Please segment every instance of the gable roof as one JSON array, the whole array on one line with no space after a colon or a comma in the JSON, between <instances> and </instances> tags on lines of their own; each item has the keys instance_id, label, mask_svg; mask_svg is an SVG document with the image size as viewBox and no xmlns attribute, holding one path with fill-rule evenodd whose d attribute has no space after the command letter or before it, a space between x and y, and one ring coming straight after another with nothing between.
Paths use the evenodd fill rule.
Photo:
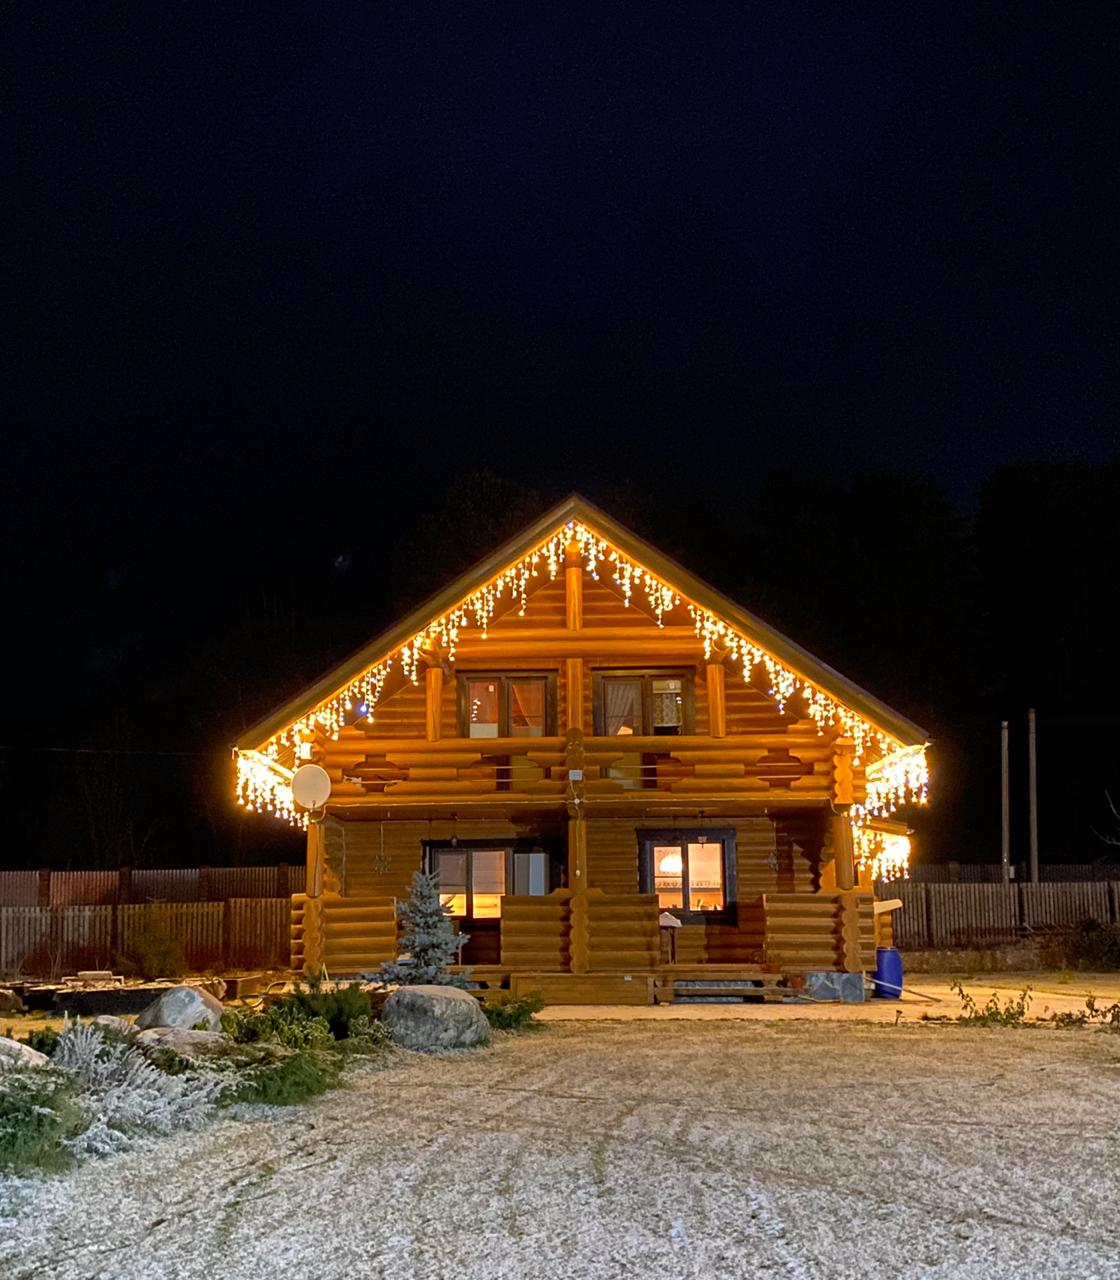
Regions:
<instances>
[{"instance_id":1,"label":"gable roof","mask_svg":"<svg viewBox=\"0 0 1120 1280\"><path fill-rule=\"evenodd\" d=\"M815 718L835 715L861 739L868 728L885 749L924 745L929 735L914 723L657 550L578 494L571 495L462 576L242 734L234 749L244 751L260 750L296 723L354 693L361 681L377 691L394 656L400 655L406 671L416 660L415 645L423 636L450 629L454 638L459 626L472 624L467 612L476 614L485 627L485 605L478 606L490 584L516 592L525 585L527 557L554 557L557 538L566 531L579 532L591 549L593 562L612 559L634 571L634 581L645 584L652 598L678 595L691 610L706 644L713 641L728 647L746 663L762 663L786 699L799 689L806 695Z\"/></svg>"}]
</instances>

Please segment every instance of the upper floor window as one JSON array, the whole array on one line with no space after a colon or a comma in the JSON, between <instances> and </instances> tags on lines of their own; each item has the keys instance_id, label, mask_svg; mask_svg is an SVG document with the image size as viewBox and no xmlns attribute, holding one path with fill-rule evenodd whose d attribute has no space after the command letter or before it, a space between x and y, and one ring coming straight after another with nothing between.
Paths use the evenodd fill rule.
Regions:
<instances>
[{"instance_id":1,"label":"upper floor window","mask_svg":"<svg viewBox=\"0 0 1120 1280\"><path fill-rule=\"evenodd\" d=\"M460 732L462 736L471 738L542 737L552 732L555 719L555 677L550 674L490 674L460 673L459 681Z\"/></svg>"},{"instance_id":2,"label":"upper floor window","mask_svg":"<svg viewBox=\"0 0 1120 1280\"><path fill-rule=\"evenodd\" d=\"M693 733L692 681L689 674L682 671L602 671L593 674L596 734L604 736L669 736Z\"/></svg>"}]
</instances>

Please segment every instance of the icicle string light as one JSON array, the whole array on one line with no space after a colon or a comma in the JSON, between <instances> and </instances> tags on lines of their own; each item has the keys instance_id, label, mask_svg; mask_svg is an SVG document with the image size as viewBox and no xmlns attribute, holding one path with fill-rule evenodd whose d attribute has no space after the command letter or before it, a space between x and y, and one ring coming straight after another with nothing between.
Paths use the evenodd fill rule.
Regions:
<instances>
[{"instance_id":1,"label":"icicle string light","mask_svg":"<svg viewBox=\"0 0 1120 1280\"><path fill-rule=\"evenodd\" d=\"M866 768L866 797L862 805L852 807L859 819L885 816L905 804L926 804L928 799L929 773L924 743L908 747L901 747L869 763Z\"/></svg>"},{"instance_id":2,"label":"icicle string light","mask_svg":"<svg viewBox=\"0 0 1120 1280\"><path fill-rule=\"evenodd\" d=\"M237 803L250 811L269 814L298 827L307 827L307 813L296 809L291 787L292 771L259 752L242 750L236 752L237 778Z\"/></svg>"},{"instance_id":3,"label":"icicle string light","mask_svg":"<svg viewBox=\"0 0 1120 1280\"><path fill-rule=\"evenodd\" d=\"M870 828L853 825L854 848L857 866L862 870L870 869L872 879L888 881L907 878L911 848L909 835L886 832Z\"/></svg>"},{"instance_id":4,"label":"icicle string light","mask_svg":"<svg viewBox=\"0 0 1120 1280\"><path fill-rule=\"evenodd\" d=\"M575 546L582 568L597 582L604 570L621 592L624 608L639 591L660 627L666 615L685 602L707 659L716 647L726 652L748 682L759 670L765 674L768 690L782 712L797 694L821 734L831 729L853 740L857 767L869 754L885 757L868 766L868 814L880 814L902 803L924 802L927 784L923 746L904 748L899 740L875 725L706 608L682 598L678 591L581 522L572 520L428 624L394 651L355 676L349 683L277 733L259 752L238 753L238 798L244 807L291 819L290 781L280 772L281 758L298 757L300 745L322 736L337 739L355 706L371 716L391 676L398 668L406 679L417 684L423 654L438 649L451 662L463 629L474 627L485 639L501 602L510 600L524 616L531 582L543 573L555 581L570 547ZM873 789L870 778L874 768L880 769Z\"/></svg>"}]
</instances>

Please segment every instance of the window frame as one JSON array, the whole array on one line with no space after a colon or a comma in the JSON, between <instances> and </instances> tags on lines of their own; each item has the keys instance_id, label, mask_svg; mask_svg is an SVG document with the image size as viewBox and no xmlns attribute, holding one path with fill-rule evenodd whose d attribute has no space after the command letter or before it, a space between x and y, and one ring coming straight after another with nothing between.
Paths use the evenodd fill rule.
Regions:
<instances>
[{"instance_id":1,"label":"window frame","mask_svg":"<svg viewBox=\"0 0 1120 1280\"><path fill-rule=\"evenodd\" d=\"M526 680L539 680L545 682L543 737L555 736L557 719L556 708L557 671L553 670L496 671L490 670L457 670L457 707L459 736L478 743L484 743L493 739L470 736L470 707L469 684L473 681L492 681L499 685L499 709L498 738L511 738L510 727L510 704L509 685L511 681ZM539 740L532 735L524 735L520 740L530 743Z\"/></svg>"},{"instance_id":2,"label":"window frame","mask_svg":"<svg viewBox=\"0 0 1120 1280\"><path fill-rule=\"evenodd\" d=\"M736 833L733 827L704 827L665 829L640 829L636 832L638 839L638 871L639 893L656 894L653 860L653 850L655 845L674 845L680 848L682 859L682 896L687 902L690 892L688 882L688 843L695 843L721 843L724 906L716 911L701 911L682 908L658 908L670 911L686 924L718 923L734 923L737 919L737 878Z\"/></svg>"},{"instance_id":3,"label":"window frame","mask_svg":"<svg viewBox=\"0 0 1120 1280\"><path fill-rule=\"evenodd\" d=\"M643 731L637 736L674 738L695 735L695 685L696 673L694 667L677 667L667 668L644 667L640 668L605 668L592 670L593 720L595 736L606 737L603 685L604 679L637 679L641 681ZM653 733L653 695L652 684L655 679L680 679L682 683L681 733L658 735ZM627 735L611 735L623 738Z\"/></svg>"},{"instance_id":4,"label":"window frame","mask_svg":"<svg viewBox=\"0 0 1120 1280\"><path fill-rule=\"evenodd\" d=\"M553 841L531 838L497 839L476 839L466 838L453 845L449 839L423 841L423 868L429 875L436 869L437 855L443 852L469 855L474 851L504 850L505 854L504 867L504 881L506 885L512 884L514 877L514 856L519 853L542 852L546 860L546 889L544 894L530 896L545 897L556 889L564 886L566 866ZM474 895L474 858L467 856L465 900L468 909L466 915L449 918L484 925L498 923L502 915L478 917L473 915ZM521 896L504 891L499 897Z\"/></svg>"}]
</instances>

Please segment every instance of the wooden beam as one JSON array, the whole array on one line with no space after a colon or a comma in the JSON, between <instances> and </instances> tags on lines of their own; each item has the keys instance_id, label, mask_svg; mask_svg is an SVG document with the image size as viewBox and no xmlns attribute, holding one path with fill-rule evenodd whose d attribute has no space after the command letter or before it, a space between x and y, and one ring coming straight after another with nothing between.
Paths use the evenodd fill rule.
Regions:
<instances>
[{"instance_id":1,"label":"wooden beam","mask_svg":"<svg viewBox=\"0 0 1120 1280\"><path fill-rule=\"evenodd\" d=\"M726 703L725 670L722 662L709 662L705 667L709 708L709 730L712 738L722 738L726 736Z\"/></svg>"},{"instance_id":2,"label":"wooden beam","mask_svg":"<svg viewBox=\"0 0 1120 1280\"><path fill-rule=\"evenodd\" d=\"M444 682L444 673L441 665L432 665L427 668L425 674L425 691L426 697L425 706L426 736L428 741L439 741L441 734L441 707Z\"/></svg>"},{"instance_id":3,"label":"wooden beam","mask_svg":"<svg viewBox=\"0 0 1120 1280\"><path fill-rule=\"evenodd\" d=\"M565 569L565 588L566 626L568 630L577 631L583 627L583 569L579 563L573 564L567 563Z\"/></svg>"},{"instance_id":4,"label":"wooden beam","mask_svg":"<svg viewBox=\"0 0 1120 1280\"><path fill-rule=\"evenodd\" d=\"M584 664L582 657L565 658L565 688L566 698L565 705L566 713L564 726L566 730L578 729L582 732L587 727L583 724L585 691Z\"/></svg>"},{"instance_id":5,"label":"wooden beam","mask_svg":"<svg viewBox=\"0 0 1120 1280\"><path fill-rule=\"evenodd\" d=\"M856 888L856 874L853 836L848 805L835 806L832 821L832 839L837 889L844 891Z\"/></svg>"},{"instance_id":6,"label":"wooden beam","mask_svg":"<svg viewBox=\"0 0 1120 1280\"><path fill-rule=\"evenodd\" d=\"M325 861L325 830L322 823L310 823L307 829L306 893L308 898L317 899L323 893L323 877Z\"/></svg>"}]
</instances>

